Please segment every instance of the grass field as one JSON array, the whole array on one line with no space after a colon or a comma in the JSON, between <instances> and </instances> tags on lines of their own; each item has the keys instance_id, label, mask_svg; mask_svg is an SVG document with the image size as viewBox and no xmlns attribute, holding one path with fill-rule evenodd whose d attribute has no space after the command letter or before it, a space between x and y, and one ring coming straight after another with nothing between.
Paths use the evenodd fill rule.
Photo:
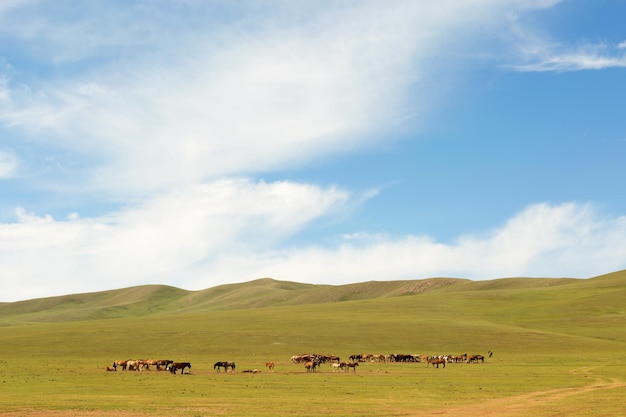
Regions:
<instances>
[{"instance_id":1,"label":"grass field","mask_svg":"<svg viewBox=\"0 0 626 417\"><path fill-rule=\"evenodd\" d=\"M315 286L266 280L192 293L177 289L157 286L0 305L0 415L13 416L138 416L151 415L174 416L317 416L322 415L345 416L607 416L626 415L626 271L587 280L512 279L477 282L463 280L399 282L386 284L372 283L340 287ZM428 367L423 363L362 363L355 372L333 372L328 364L314 374L289 361L292 355L306 353L334 354L346 358L355 353L486 354L489 349L495 353L482 364L448 364L445 369ZM104 368L118 358L163 358L192 362L191 374L173 375L168 372L104 372ZM237 362L236 373L215 373L212 363L224 360ZM264 369L266 360L276 362L275 373ZM258 374L243 373L244 369L260 369Z\"/></svg>"}]
</instances>

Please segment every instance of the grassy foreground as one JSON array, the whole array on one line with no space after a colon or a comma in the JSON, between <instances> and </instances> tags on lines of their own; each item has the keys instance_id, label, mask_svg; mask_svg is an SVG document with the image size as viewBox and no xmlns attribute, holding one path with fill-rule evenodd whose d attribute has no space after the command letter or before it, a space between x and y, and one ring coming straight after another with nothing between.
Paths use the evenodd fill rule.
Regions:
<instances>
[{"instance_id":1,"label":"grassy foreground","mask_svg":"<svg viewBox=\"0 0 626 417\"><path fill-rule=\"evenodd\" d=\"M388 416L480 415L497 416L605 416L626 415L626 275L624 271L588 280L568 280L558 285L542 285L542 281L500 280L476 283L461 281L451 286L411 295L336 302L239 309L197 309L181 314L171 309L157 314L104 319L46 322L26 320L34 313L0 315L0 415L50 415L275 416L279 415ZM422 363L362 363L355 372L333 372L328 364L314 375L290 361L290 356L307 352L333 354L346 358L356 353L486 354L489 349L495 353L482 364L450 364L444 369L434 369ZM118 358L165 358L193 363L189 375L172 375L168 372L104 372L104 368ZM236 361L238 370L232 374L216 373L212 363L223 360ZM275 361L276 371L270 373L264 366L266 361ZM258 374L243 373L244 369L260 369ZM247 290L246 297L254 297L254 291Z\"/></svg>"}]
</instances>

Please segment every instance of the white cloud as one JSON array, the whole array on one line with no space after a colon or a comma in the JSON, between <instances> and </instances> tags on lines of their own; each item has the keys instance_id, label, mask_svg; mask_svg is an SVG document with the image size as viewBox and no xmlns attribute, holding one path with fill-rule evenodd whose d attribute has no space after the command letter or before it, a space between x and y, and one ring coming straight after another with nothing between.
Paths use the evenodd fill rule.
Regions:
<instances>
[{"instance_id":1,"label":"white cloud","mask_svg":"<svg viewBox=\"0 0 626 417\"><path fill-rule=\"evenodd\" d=\"M53 219L50 215L38 216L20 208L16 210L17 223L0 225L0 262L2 266L3 298L22 298L70 292L112 288L144 283L160 282L179 283L184 286L187 275L198 263L208 262L224 253L240 253L272 247L314 220L342 209L351 197L344 191L331 187L325 189L309 185L286 182L264 183L241 179L217 181L200 186L193 186L138 202L123 210L98 218L80 218L77 213L70 213L65 221Z\"/></svg>"},{"instance_id":2,"label":"white cloud","mask_svg":"<svg viewBox=\"0 0 626 417\"><path fill-rule=\"evenodd\" d=\"M452 244L443 244L425 236L406 236L396 237L362 234L350 234L342 245L330 248L318 247L301 248L288 251L273 251L243 258L233 254L225 254L210 269L208 275L229 280L241 280L264 276L296 281L332 284L391 279L417 279L442 276L482 279L516 276L549 277L589 277L625 268L626 264L622 254L626 251L626 217L600 218L591 206L573 204L553 205L539 204L528 208L514 217L500 228L480 236L463 236ZM200 289L206 282L200 277L194 285Z\"/></svg>"},{"instance_id":3,"label":"white cloud","mask_svg":"<svg viewBox=\"0 0 626 417\"><path fill-rule=\"evenodd\" d=\"M568 204L556 205L541 204L528 207L501 227L482 235L462 236L453 244L443 244L425 236L391 236L356 233L346 236L341 244L329 247L305 246L286 249L280 245L312 221L344 208L351 196L338 189L322 189L304 184L251 182L246 180L216 182L164 195L102 218L82 219L73 214L67 221L57 221L48 216L39 217L19 210L19 223L0 225L0 259L2 263L3 301L66 293L99 290L149 283L164 283L190 289L200 289L234 281L239 282L265 277L304 282L336 284L371 280L414 279L442 276L482 279L515 276L558 277L588 277L625 268L626 238L626 217L610 218L602 217L589 205Z\"/></svg>"}]
</instances>

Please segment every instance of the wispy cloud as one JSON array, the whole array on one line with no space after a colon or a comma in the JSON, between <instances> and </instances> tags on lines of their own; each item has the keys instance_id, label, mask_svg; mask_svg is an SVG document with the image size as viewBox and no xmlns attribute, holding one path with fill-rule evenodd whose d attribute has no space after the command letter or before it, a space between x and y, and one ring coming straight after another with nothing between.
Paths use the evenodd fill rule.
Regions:
<instances>
[{"instance_id":1,"label":"wispy cloud","mask_svg":"<svg viewBox=\"0 0 626 417\"><path fill-rule=\"evenodd\" d=\"M16 156L13 152L9 152L0 150L0 180L15 177L18 165L18 160Z\"/></svg>"},{"instance_id":2,"label":"wispy cloud","mask_svg":"<svg viewBox=\"0 0 626 417\"><path fill-rule=\"evenodd\" d=\"M533 42L523 44L523 63L511 65L517 71L538 72L560 72L590 70L599 70L609 68L621 68L626 67L626 54L623 50L623 42L617 45L610 45L605 43L591 44L575 47L567 47L537 39Z\"/></svg>"},{"instance_id":3,"label":"wispy cloud","mask_svg":"<svg viewBox=\"0 0 626 417\"><path fill-rule=\"evenodd\" d=\"M2 21L10 35L7 41L18 42L34 61L55 70L71 68L67 76L33 81L26 72L18 71L5 91L10 100L0 107L0 121L12 129L31 133L29 139L49 148L71 150L78 158L97 156L98 162L81 175L94 186L118 193L157 190L226 175L264 172L304 163L329 154L346 152L394 136L388 134L399 122L414 123L431 94L428 79L440 75L443 65L434 58L444 45L450 52L474 35L476 25L486 32L503 27L499 16L511 11L552 6L555 1L517 1L506 4L492 0L472 2L458 0L441 3L402 1L388 2L327 3L322 9L315 1L294 7L282 2L272 3L263 11L253 2L240 6L222 3L161 3L159 8L139 3L117 8L105 2L107 14L98 9L102 3L54 6L43 4L25 10L30 19L9 16Z\"/></svg>"}]
</instances>

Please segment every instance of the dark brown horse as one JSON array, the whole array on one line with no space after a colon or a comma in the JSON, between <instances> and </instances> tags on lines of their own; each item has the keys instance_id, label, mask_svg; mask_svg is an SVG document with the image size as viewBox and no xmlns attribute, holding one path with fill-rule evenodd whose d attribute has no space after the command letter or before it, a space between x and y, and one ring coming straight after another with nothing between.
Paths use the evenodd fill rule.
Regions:
<instances>
[{"instance_id":1,"label":"dark brown horse","mask_svg":"<svg viewBox=\"0 0 626 417\"><path fill-rule=\"evenodd\" d=\"M358 362L349 362L344 365L348 368L352 368L354 373L356 371L356 367L360 366Z\"/></svg>"},{"instance_id":2,"label":"dark brown horse","mask_svg":"<svg viewBox=\"0 0 626 417\"><path fill-rule=\"evenodd\" d=\"M181 371L181 375L184 374L185 367L186 369L187 367L190 373L191 365L189 362L175 362L169 365L169 369L172 374L176 374L177 370L180 369Z\"/></svg>"}]
</instances>

